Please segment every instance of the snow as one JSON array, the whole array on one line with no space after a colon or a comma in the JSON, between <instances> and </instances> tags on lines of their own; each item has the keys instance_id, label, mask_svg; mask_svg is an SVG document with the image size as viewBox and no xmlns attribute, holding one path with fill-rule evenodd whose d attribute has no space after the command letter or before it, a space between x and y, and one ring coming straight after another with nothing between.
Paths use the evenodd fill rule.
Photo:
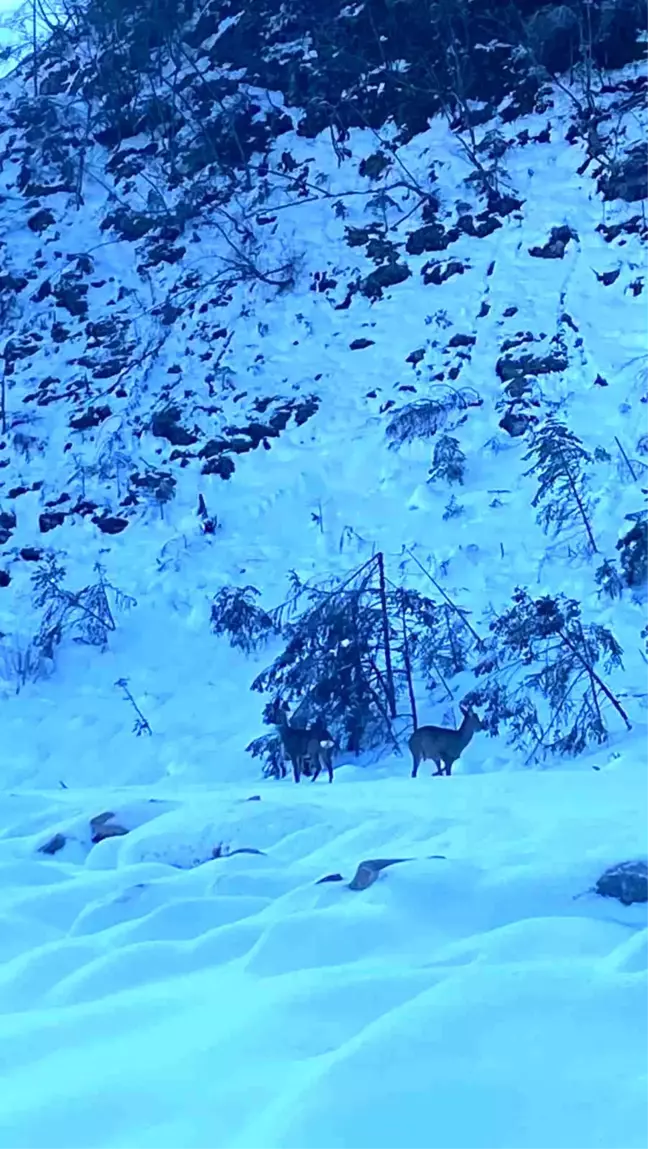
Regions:
<instances>
[{"instance_id":1,"label":"snow","mask_svg":"<svg viewBox=\"0 0 648 1149\"><path fill-rule=\"evenodd\" d=\"M637 738L622 757L596 772L558 771L458 776L415 794L396 759L391 776L368 782L344 767L332 787L262 785L261 801L247 801L249 787L215 785L181 793L152 807L147 788L52 793L28 791L5 796L0 858L4 938L13 944L0 975L3 1092L0 1101L0 1141L11 1146L331 1146L623 1146L645 1145L646 936L644 907L624 907L585 892L610 860L642 849L646 782ZM358 861L369 856L414 858L385 872L370 889L354 893L341 883L315 884L329 872L352 876ZM83 840L82 819L102 807L132 831L90 848ZM76 839L79 854L35 862L34 846L62 826ZM264 852L194 862L223 840L232 849L253 845Z\"/></svg>"},{"instance_id":2,"label":"snow","mask_svg":"<svg viewBox=\"0 0 648 1149\"><path fill-rule=\"evenodd\" d=\"M13 1149L168 1149L539 1149L643 1149L647 1140L647 912L588 892L607 865L646 854L644 605L627 593L621 604L599 599L589 563L573 548L547 541L536 522L523 446L499 430L501 384L493 371L503 339L521 330L554 334L565 309L576 322L569 372L543 380L544 410L562 413L590 451L608 451L596 462L593 530L602 555L612 555L625 515L639 508L641 482L629 478L614 439L635 459L645 379L645 300L628 289L646 262L636 235L612 248L595 229L604 213L590 176L576 174L583 152L564 144L558 95L552 144L519 147L506 155L510 183L526 207L486 240L463 238L450 251L470 268L439 287L423 287L417 272L429 257L407 257L414 274L375 305L358 295L348 310L333 310L350 279L374 266L343 242L344 226L370 222L363 198L348 197L345 222L331 211L337 195L370 186L355 169L377 146L372 132L352 132L353 163L338 167L329 138L281 137L329 194L291 207L283 190L263 210L278 217L263 257L271 269L296 252L301 268L294 293L244 284L218 314L236 336L224 360L234 383L218 397L225 424L244 418L235 395L318 394L318 415L241 459L230 482L176 468L177 498L161 512L150 508L120 536L100 536L88 520L68 521L46 540L63 556L70 587L87 585L96 560L136 606L120 613L106 651L66 644L47 675L18 692L7 662L0 705L2 793L0 797L0 1145ZM282 601L290 568L304 578L346 573L379 549L409 586L428 589L410 550L483 629L520 584L536 595L562 590L582 602L586 617L611 626L624 648L624 668L612 681L634 724L631 734L613 716L606 747L532 771L505 740L476 735L451 778L431 778L428 763L412 783L406 756L338 761L334 785L265 781L244 746L261 732L261 699L248 688L273 648L247 659L209 632L209 603L220 585L254 583L267 607ZM428 395L432 370L460 360L446 345L454 331L477 335L457 385L474 387L484 401L456 430L468 462L461 517L443 520L450 490L427 482L430 443L389 447L381 405ZM28 209L14 207L14 268L32 266L38 251L90 252L96 264L90 318L106 315L117 284L130 287L142 346L155 331L151 313L170 287L174 270L162 264L146 299L132 248L100 233L109 185L96 181L77 214L58 196L63 237L49 245L24 227ZM44 444L29 458L13 455L1 489L42 480L43 490L23 495L12 546L33 545L42 502L76 483L65 408L41 407L26 429ZM195 422L209 398L189 323L170 332L148 381L140 379L135 400L74 450L90 464L102 458L115 434L130 456L156 462L160 440L131 436L134 413L146 419L169 367L179 362L197 392ZM469 199L467 159L441 120L399 153L421 180L434 162L444 202ZM16 559L10 586L0 591L0 624L5 649L24 648L35 628L29 581ZM564 222L579 232L563 260L532 260L527 250ZM224 246L219 230L201 222L183 268L208 267ZM358 863L367 858L405 858L364 891L347 889ZM33 360L33 375L73 376L74 369L46 342ZM92 845L90 819L108 810L128 833ZM115 683L125 677L153 732L135 738L132 712ZM199 490L220 522L215 536L201 536L195 510ZM421 697L421 721L456 722L457 710ZM87 495L115 510L114 486L88 472ZM331 299L309 289L311 273L325 270L339 281ZM543 129L545 118L529 116L501 132ZM58 832L67 842L53 857L38 851ZM617 265L623 274L607 289L594 276ZM428 358L415 370L405 358L421 346ZM632 213L614 204L605 209L608 222ZM376 341L362 352L348 349L359 335ZM21 411L17 388L9 392L10 410ZM345 882L316 883L338 872Z\"/></svg>"}]
</instances>

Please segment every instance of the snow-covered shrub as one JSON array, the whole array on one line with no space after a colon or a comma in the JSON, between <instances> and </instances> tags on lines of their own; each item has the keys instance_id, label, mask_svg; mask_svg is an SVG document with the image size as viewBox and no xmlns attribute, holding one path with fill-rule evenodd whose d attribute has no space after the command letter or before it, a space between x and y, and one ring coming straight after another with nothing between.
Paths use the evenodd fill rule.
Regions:
<instances>
[{"instance_id":1,"label":"snow-covered shrub","mask_svg":"<svg viewBox=\"0 0 648 1149\"><path fill-rule=\"evenodd\" d=\"M387 427L386 434L391 443L396 446L420 439L431 438L444 426L452 413L464 412L470 407L481 406L482 400L472 388L463 388L457 391L449 387L441 389L432 397L410 403L394 412Z\"/></svg>"},{"instance_id":2,"label":"snow-covered shrub","mask_svg":"<svg viewBox=\"0 0 648 1149\"><path fill-rule=\"evenodd\" d=\"M600 593L607 595L610 599L620 598L622 594L624 585L622 578L620 576L614 560L606 559L597 570L595 574L595 580L600 589Z\"/></svg>"},{"instance_id":3,"label":"snow-covered shrub","mask_svg":"<svg viewBox=\"0 0 648 1149\"><path fill-rule=\"evenodd\" d=\"M75 641L106 649L109 634L117 628L110 600L111 596L117 609L128 609L135 604L135 600L122 592L106 579L104 569L97 563L94 568L98 580L76 592L68 590L63 584L66 572L53 556L48 556L35 572L32 578L34 605L43 611L39 631L34 642L47 658L53 658L55 650L65 636L70 636Z\"/></svg>"},{"instance_id":4,"label":"snow-covered shrub","mask_svg":"<svg viewBox=\"0 0 648 1149\"><path fill-rule=\"evenodd\" d=\"M501 722L510 724L513 742L529 748L532 757L540 753L579 754L590 742L601 743L607 740L609 705L630 726L624 710L596 669L601 663L606 673L621 666L622 650L611 631L597 624L583 622L579 604L563 595L545 596L534 600L526 590L518 589L514 594L512 607L490 624L491 639L485 656L476 668L476 675L484 678L484 684L471 691L466 700L470 705L486 707L486 724L495 734Z\"/></svg>"},{"instance_id":5,"label":"snow-covered shrub","mask_svg":"<svg viewBox=\"0 0 648 1149\"><path fill-rule=\"evenodd\" d=\"M533 507L540 507L538 522L546 532L552 531L557 536L575 522L583 529L586 537L587 550L595 553L597 549L592 530L586 464L591 463L591 456L577 437L558 419L551 417L533 434L530 450L524 457L525 462L533 458L533 464L525 474L537 476L538 488L532 502Z\"/></svg>"},{"instance_id":6,"label":"snow-covered shrub","mask_svg":"<svg viewBox=\"0 0 648 1149\"><path fill-rule=\"evenodd\" d=\"M14 686L16 695L30 682L36 682L47 676L52 668L52 662L34 639L23 639L18 636L6 636L0 643L0 680Z\"/></svg>"},{"instance_id":7,"label":"snow-covered shrub","mask_svg":"<svg viewBox=\"0 0 648 1149\"><path fill-rule=\"evenodd\" d=\"M617 548L620 552L620 559L625 582L628 587L638 587L644 585L648 579L648 520L646 511L641 511L631 517L636 519L630 531L617 542Z\"/></svg>"},{"instance_id":8,"label":"snow-covered shrub","mask_svg":"<svg viewBox=\"0 0 648 1149\"><path fill-rule=\"evenodd\" d=\"M465 471L465 456L460 447L457 439L448 435L441 435L434 446L433 461L429 474L429 481L444 479L451 484L457 483L463 486Z\"/></svg>"},{"instance_id":9,"label":"snow-covered shrub","mask_svg":"<svg viewBox=\"0 0 648 1149\"><path fill-rule=\"evenodd\" d=\"M241 588L226 586L217 593L213 601L211 611L211 624L213 632L217 635L225 635L233 647L248 654L262 646L278 630L271 616L253 601L260 593L257 588L250 586Z\"/></svg>"}]
</instances>

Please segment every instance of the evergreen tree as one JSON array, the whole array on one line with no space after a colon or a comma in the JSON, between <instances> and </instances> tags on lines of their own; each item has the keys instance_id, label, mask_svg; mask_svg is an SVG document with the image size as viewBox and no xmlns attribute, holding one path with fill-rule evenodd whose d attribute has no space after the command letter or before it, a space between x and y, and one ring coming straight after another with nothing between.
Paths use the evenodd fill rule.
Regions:
<instances>
[{"instance_id":1,"label":"evergreen tree","mask_svg":"<svg viewBox=\"0 0 648 1149\"><path fill-rule=\"evenodd\" d=\"M433 455L433 464L429 474L431 481L445 479L449 484L457 483L463 485L465 469L465 455L461 450L457 439L448 435L442 435L436 442Z\"/></svg>"},{"instance_id":2,"label":"evergreen tree","mask_svg":"<svg viewBox=\"0 0 648 1149\"><path fill-rule=\"evenodd\" d=\"M617 542L617 548L620 552L621 563L625 584L631 588L637 588L645 584L648 579L648 513L643 510L625 517L634 521L632 528Z\"/></svg>"},{"instance_id":3,"label":"evergreen tree","mask_svg":"<svg viewBox=\"0 0 648 1149\"><path fill-rule=\"evenodd\" d=\"M551 417L534 434L529 452L524 457L525 462L533 458L533 466L524 474L537 476L538 489L532 502L533 507L540 507L538 522L546 532L552 531L558 536L570 523L577 522L585 529L588 551L596 554L597 548L590 523L590 505L587 490L586 465L591 462L591 457L578 438L560 421Z\"/></svg>"},{"instance_id":4,"label":"evergreen tree","mask_svg":"<svg viewBox=\"0 0 648 1149\"><path fill-rule=\"evenodd\" d=\"M491 639L486 656L476 668L476 674L484 679L483 685L470 692L466 700L469 705L486 707L486 722L491 732L497 733L500 722L510 723L513 742L531 748L530 758L539 753L579 754L590 742L602 743L607 739L606 707L608 703L630 729L628 716L597 669L601 662L606 673L621 666L622 650L611 631L599 624L587 624L582 621L579 603L563 595L545 596L534 600L526 590L518 589L514 594L512 607L491 623Z\"/></svg>"},{"instance_id":5,"label":"evergreen tree","mask_svg":"<svg viewBox=\"0 0 648 1149\"><path fill-rule=\"evenodd\" d=\"M277 630L271 615L255 603L254 599L259 597L260 593L256 587L249 585L242 588L230 586L223 587L215 596L211 609L211 623L213 632L217 635L225 635L229 640L231 646L248 654L262 646Z\"/></svg>"}]
</instances>

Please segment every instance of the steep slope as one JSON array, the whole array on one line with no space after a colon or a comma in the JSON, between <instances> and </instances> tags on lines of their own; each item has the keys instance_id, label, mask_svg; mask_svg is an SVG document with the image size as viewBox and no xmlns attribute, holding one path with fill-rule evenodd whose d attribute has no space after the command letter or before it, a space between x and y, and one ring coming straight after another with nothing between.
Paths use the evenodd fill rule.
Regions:
<instances>
[{"instance_id":1,"label":"steep slope","mask_svg":"<svg viewBox=\"0 0 648 1149\"><path fill-rule=\"evenodd\" d=\"M227 209L202 207L179 237L173 221L187 199L169 190L163 213L141 210L153 184L145 168L125 181L103 170L103 152L95 145L86 158L83 202L76 211L63 190L34 199L30 184L19 191L27 154L39 150L18 132L5 132L5 256L7 424L1 472L3 519L1 620L10 684L38 626L31 605L34 560L60 555L72 592L92 583L97 561L111 584L137 601L101 655L66 645L56 674L5 706L14 752L15 778L59 781L57 743L66 745L65 782L88 779L85 761L118 740L108 772L128 780L178 770L202 777L216 739L225 776L241 776L241 746L255 721L252 701L235 717L227 696L253 677L208 631L209 598L224 583L254 583L268 606L281 600L288 568L305 577L344 573L377 549L425 591L425 578L403 552L410 547L475 620L502 610L519 584L541 595L565 588L602 622L610 621L626 653L625 696L640 680L640 609L626 593L620 605L602 599L577 538L549 548L531 507L537 480L526 477L524 431L552 413L564 419L593 457L593 533L600 556L610 557L640 499L645 328L640 218L622 202L601 206L578 146L564 143L574 106L559 90L550 113L497 127L497 175L506 195L490 193L491 211L464 181L475 174L463 143L441 118L390 156L388 132L355 131L342 155L328 135L307 142L285 131L264 162L272 170L291 167L293 183L239 190ZM391 443L385 431L395 412L413 400L458 393L463 401L449 425L467 459L465 482L453 495L444 482L428 483L431 442ZM127 676L156 734L153 740L130 741L128 715L113 684ZM618 118L630 97L629 126L636 115L633 70L602 93ZM29 116L57 117L62 103L53 97L31 108ZM387 165L378 177L357 174L377 154ZM196 509L201 494L215 532L206 535ZM10 88L5 93L9 120L25 105ZM69 735L62 735L63 696L74 706ZM44 122L26 134L45 147L51 130ZM556 259L550 238L555 227L563 231ZM419 220L434 196L433 223ZM496 145L485 127L486 153Z\"/></svg>"},{"instance_id":2,"label":"steep slope","mask_svg":"<svg viewBox=\"0 0 648 1149\"><path fill-rule=\"evenodd\" d=\"M354 112L378 116L319 131L325 70L312 80L318 97L299 106L311 50L302 40L291 93L268 90L233 51L227 68L218 45L228 31L242 53L252 32L219 12L192 16L193 55L172 73L174 90L245 115L228 137L245 155L197 153L198 113L174 133L161 129L145 90L132 97L120 60L143 43L124 38L108 63L91 38L39 62L39 98L32 98L29 68L5 82L0 109L0 273L6 394L0 450L0 869L2 942L0 1143L15 1146L300 1147L624 1149L646 1145L645 869L631 905L592 892L608 865L645 856L645 589L625 583L606 596L596 576L639 518L646 472L646 365L643 70L635 63L605 75L596 90L597 124L590 133L567 83L508 89L465 105L482 124L458 123L419 107L424 123L379 118L384 92L356 78ZM345 575L379 551L393 579L427 595L431 577L481 635L510 606L515 589L578 600L584 622L610 628L623 649L623 662L604 675L632 726L604 699L608 742L533 770L504 722L498 737L476 736L450 779L410 778L407 757L378 748L363 757L339 754L334 786L267 781L244 746L262 731L262 699L248 687L281 644L245 656L210 631L211 602L221 586L256 586L267 609L285 600L292 570L303 580ZM588 450L588 517L555 536L537 521L538 476L528 475L533 434L555 415ZM464 458L462 483L430 474L441 433L455 439ZM420 720L456 722L457 708L417 677ZM451 681L454 703L483 681L471 668ZM268 22L264 67L292 28ZM364 860L390 861L367 886L350 881ZM410 437L396 431L423 411L439 425ZM171 179L165 149L179 139Z\"/></svg>"}]
</instances>

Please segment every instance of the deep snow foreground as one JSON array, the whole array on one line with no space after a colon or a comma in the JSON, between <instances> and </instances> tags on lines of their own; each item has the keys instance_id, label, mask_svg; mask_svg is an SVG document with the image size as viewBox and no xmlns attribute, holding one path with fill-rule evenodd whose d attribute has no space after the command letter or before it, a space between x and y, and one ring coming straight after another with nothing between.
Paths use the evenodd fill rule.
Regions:
<instances>
[{"instance_id":1,"label":"deep snow foreground","mask_svg":"<svg viewBox=\"0 0 648 1149\"><path fill-rule=\"evenodd\" d=\"M3 967L0 973L0 1144L15 1149L105 1147L280 1149L431 1149L643 1149L646 1143L646 911L585 893L610 861L643 851L646 795L642 736L616 754L597 755L597 770L460 776L415 784L386 774L369 783L355 767L342 767L333 787L264 786L259 801L246 789L227 785L150 800L150 789L67 793L12 792L3 798L0 861ZM350 880L359 861L373 857L413 859L389 869L366 891L317 880L334 872ZM108 807L130 834L90 846L88 819ZM33 853L56 830L70 836L72 849L64 861ZM215 846L263 850L208 860Z\"/></svg>"},{"instance_id":2,"label":"deep snow foreground","mask_svg":"<svg viewBox=\"0 0 648 1149\"><path fill-rule=\"evenodd\" d=\"M628 205L601 206L589 174L578 175L583 150L563 143L569 108L558 94L549 143L516 145L507 157L510 184L526 205L487 239L461 238L453 248L466 270L438 287L421 285L424 256L408 258L413 274L376 305L357 295L348 310L336 310L349 279L374 267L343 240L344 226L367 224L365 200L349 198L346 222L333 213L334 196L360 185L354 166L339 164L328 140L281 139L331 193L327 199L280 210L269 246L298 253L303 266L296 292L282 296L243 286L216 316L233 334L220 402L222 424L241 420L241 405L274 394L320 397L317 415L239 460L230 482L202 475L197 459L174 471L178 495L164 510L138 508L124 534L106 537L77 515L41 538L37 520L46 500L84 495L115 512L115 484L97 475L111 450L139 466L169 464L167 446L144 429L173 368L183 365L176 393L194 389L188 415L207 436L209 395L198 363L209 342L197 320L171 330L154 369L99 429L72 435L65 404L21 406L35 379L55 373L63 390L74 373L67 349L44 343L9 395L34 443L0 472L2 506L17 507L9 585L0 591L3 650L22 650L36 628L28 567L16 552L36 542L62 556L72 588L86 586L99 559L112 582L138 601L129 614L120 613L107 652L66 644L52 674L14 695L11 657L3 665L0 831L0 1144L8 1148L223 1149L632 1149L646 1146L646 912L583 894L610 863L645 854L645 668L638 636L646 611L628 594L617 604L600 599L578 545L550 545L535 522L523 440L509 439L499 427L502 385L494 369L504 341L530 329L544 352L558 329L569 343L569 369L542 380L542 412L558 412L593 453L594 528L602 555L612 555L626 514L638 510L642 474L633 482L614 441L636 462L645 382L645 296L631 290L646 263L638 235L607 244L596 226L625 219ZM611 625L625 652L613 685L635 724L631 736L615 723L606 749L531 773L504 741L475 738L453 778L410 781L406 757L357 766L341 760L334 786L264 782L243 747L260 731L261 699L247 688L268 652L248 661L209 633L209 602L222 584L257 585L267 607L284 597L288 568L305 577L347 572L378 549L414 588L430 588L402 548L411 548L478 626L522 584L536 594L564 592L582 601L585 618ZM11 197L14 271L33 267L39 250L56 267L56 251L92 253L91 320L103 318L121 285L145 346L172 272L163 265L146 298L132 249L99 231L107 196L103 171L79 216L59 205L61 238L37 238L25 226L29 209ZM467 459L466 485L454 490L463 513L445 518L451 490L427 482L431 443L389 448L384 405L431 395L436 371L457 368L484 401L455 430ZM420 179L434 162L448 220L472 193L462 182L470 170L454 137L439 121L400 153ZM348 882L360 860L407 857L364 892L317 880L338 871ZM578 231L563 260L541 261L528 255L560 223ZM183 261L190 271L207 266L220 240L206 222ZM114 682L125 676L152 727L152 737L133 737L131 712ZM109 809L129 833L92 847L88 820ZM204 537L195 513L199 491L220 521L216 535ZM374 135L355 131L350 142L355 163L376 148ZM456 714L421 699L421 719L453 722ZM310 291L315 271L338 279L337 293ZM501 131L540 133L547 120L532 116ZM32 325L48 333L54 305L47 296ZM58 832L66 846L52 858L37 851ZM455 334L475 336L470 355L450 343ZM265 851L211 859L216 848ZM11 501L7 491L42 483ZM349 347L358 337L375 341L360 351ZM608 287L595 274L620 272Z\"/></svg>"}]
</instances>

